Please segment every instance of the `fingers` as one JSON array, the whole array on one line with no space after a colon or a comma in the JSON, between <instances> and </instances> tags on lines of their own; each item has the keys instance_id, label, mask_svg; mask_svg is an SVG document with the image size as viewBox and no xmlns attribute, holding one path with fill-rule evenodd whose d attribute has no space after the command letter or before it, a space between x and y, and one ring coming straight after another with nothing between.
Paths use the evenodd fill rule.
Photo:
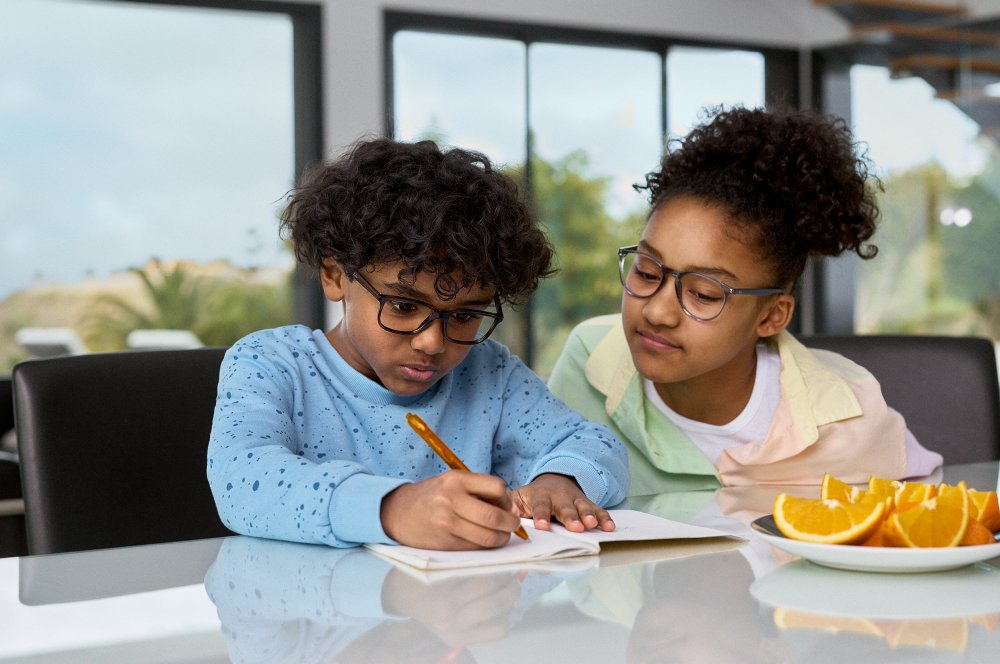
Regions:
<instances>
[{"instance_id":1,"label":"fingers","mask_svg":"<svg viewBox=\"0 0 1000 664\"><path fill-rule=\"evenodd\" d=\"M444 494L449 504L443 512L451 511L453 516L445 527L455 537L471 544L471 548L495 548L508 543L511 534L520 524L520 519L512 510L512 500L505 483L501 479L494 476L459 471L442 475L446 485Z\"/></svg>"},{"instance_id":2,"label":"fingers","mask_svg":"<svg viewBox=\"0 0 1000 664\"><path fill-rule=\"evenodd\" d=\"M449 471L433 478L399 487L383 498L381 513L383 528L388 536L400 543L418 547L443 550L466 550L480 548L496 548L509 542L511 534L520 524L520 519L512 510L511 498L503 481L499 478L462 471Z\"/></svg>"},{"instance_id":3,"label":"fingers","mask_svg":"<svg viewBox=\"0 0 1000 664\"><path fill-rule=\"evenodd\" d=\"M514 494L515 505L523 516L532 516L536 529L547 530L551 527L550 519L554 518L570 531L575 532L598 528L608 532L614 530L615 524L607 511L586 498L579 486L571 478L557 475L541 475L528 485L517 490Z\"/></svg>"}]
</instances>

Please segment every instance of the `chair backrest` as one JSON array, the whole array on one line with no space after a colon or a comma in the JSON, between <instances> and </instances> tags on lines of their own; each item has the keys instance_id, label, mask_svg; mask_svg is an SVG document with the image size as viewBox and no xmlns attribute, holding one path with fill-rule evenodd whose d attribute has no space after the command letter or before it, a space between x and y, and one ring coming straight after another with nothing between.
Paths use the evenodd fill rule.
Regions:
<instances>
[{"instance_id":1,"label":"chair backrest","mask_svg":"<svg viewBox=\"0 0 1000 664\"><path fill-rule=\"evenodd\" d=\"M12 378L5 376L0 376L0 435L4 434L14 427L13 389Z\"/></svg>"},{"instance_id":2,"label":"chair backrest","mask_svg":"<svg viewBox=\"0 0 1000 664\"><path fill-rule=\"evenodd\" d=\"M221 536L231 534L221 523L206 478L207 449L221 363L225 348L205 348L188 350L115 352L28 360L13 367L14 399L29 551L33 554L73 551Z\"/></svg>"},{"instance_id":3,"label":"chair backrest","mask_svg":"<svg viewBox=\"0 0 1000 664\"><path fill-rule=\"evenodd\" d=\"M996 354L993 342L985 338L901 335L858 335L854 336L816 336L800 338L805 346L837 352L869 370L880 383L886 402L903 415L910 430L924 446L942 454L946 463L953 464L1000 459L1000 388L998 384Z\"/></svg>"}]
</instances>

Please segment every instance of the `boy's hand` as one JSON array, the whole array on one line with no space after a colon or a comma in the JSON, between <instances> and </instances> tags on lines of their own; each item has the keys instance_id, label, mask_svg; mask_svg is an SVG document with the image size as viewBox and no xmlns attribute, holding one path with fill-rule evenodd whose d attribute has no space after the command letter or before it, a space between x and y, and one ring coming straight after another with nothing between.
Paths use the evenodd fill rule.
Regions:
<instances>
[{"instance_id":1,"label":"boy's hand","mask_svg":"<svg viewBox=\"0 0 1000 664\"><path fill-rule=\"evenodd\" d=\"M615 525L608 512L588 499L574 479L568 476L556 474L541 474L530 483L514 491L514 502L520 516L533 518L535 528L541 530L550 530L550 519L554 517L568 530L578 532L599 527L605 531L613 531Z\"/></svg>"},{"instance_id":2,"label":"boy's hand","mask_svg":"<svg viewBox=\"0 0 1000 664\"><path fill-rule=\"evenodd\" d=\"M402 485L385 496L381 506L381 522L387 535L402 544L422 548L442 550L465 550L500 547L508 542L511 534L520 524L520 518L514 513L510 495L502 479L494 476L464 471L451 470L416 483Z\"/></svg>"}]
</instances>

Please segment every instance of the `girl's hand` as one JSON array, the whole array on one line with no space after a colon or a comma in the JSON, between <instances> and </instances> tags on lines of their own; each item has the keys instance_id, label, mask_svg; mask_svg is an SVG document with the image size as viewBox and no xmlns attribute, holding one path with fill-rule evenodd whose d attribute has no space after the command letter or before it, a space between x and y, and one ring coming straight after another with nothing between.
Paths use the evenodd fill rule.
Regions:
<instances>
[{"instance_id":1,"label":"girl's hand","mask_svg":"<svg viewBox=\"0 0 1000 664\"><path fill-rule=\"evenodd\" d=\"M519 516L533 518L535 528L541 530L550 530L550 519L554 518L570 531L577 532L597 528L606 531L614 531L615 525L608 512L588 499L574 479L568 476L556 474L541 474L530 483L514 491L514 503Z\"/></svg>"},{"instance_id":2,"label":"girl's hand","mask_svg":"<svg viewBox=\"0 0 1000 664\"><path fill-rule=\"evenodd\" d=\"M502 479L494 476L458 470L451 470L419 482L403 485L384 496L381 507L381 522L387 535L402 544L422 548L441 550L465 550L500 547L508 542L511 534L520 524L520 519L514 512L510 495Z\"/></svg>"}]
</instances>

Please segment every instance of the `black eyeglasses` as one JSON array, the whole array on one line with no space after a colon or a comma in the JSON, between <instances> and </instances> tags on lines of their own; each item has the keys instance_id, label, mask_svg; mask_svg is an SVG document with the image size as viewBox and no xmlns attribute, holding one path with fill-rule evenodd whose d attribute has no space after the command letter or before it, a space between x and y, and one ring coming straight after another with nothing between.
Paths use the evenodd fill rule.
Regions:
<instances>
[{"instance_id":1,"label":"black eyeglasses","mask_svg":"<svg viewBox=\"0 0 1000 664\"><path fill-rule=\"evenodd\" d=\"M495 296L493 305L496 311L465 309L441 311L421 301L404 297L384 295L377 291L370 283L356 272L352 276L379 302L378 321L381 328L390 332L403 335L414 335L426 330L436 319L441 319L445 338L454 343L468 345L478 344L486 340L504 318L499 297Z\"/></svg>"},{"instance_id":2,"label":"black eyeglasses","mask_svg":"<svg viewBox=\"0 0 1000 664\"><path fill-rule=\"evenodd\" d=\"M698 321L708 321L716 319L722 312L730 295L765 296L784 293L784 288L734 288L710 276L695 272L681 272L668 268L655 258L639 251L637 245L618 249L621 282L626 292L633 297L645 299L651 297L661 289L668 275L673 277L676 296L685 314Z\"/></svg>"}]
</instances>

